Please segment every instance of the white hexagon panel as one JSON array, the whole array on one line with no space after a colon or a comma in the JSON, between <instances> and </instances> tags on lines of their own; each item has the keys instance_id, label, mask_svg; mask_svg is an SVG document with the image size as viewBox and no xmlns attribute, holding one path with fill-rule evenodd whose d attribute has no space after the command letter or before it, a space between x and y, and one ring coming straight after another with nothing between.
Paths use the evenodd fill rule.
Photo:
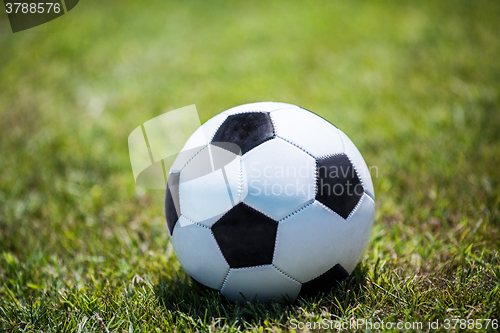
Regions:
<instances>
[{"instance_id":1,"label":"white hexagon panel","mask_svg":"<svg viewBox=\"0 0 500 333\"><path fill-rule=\"evenodd\" d=\"M369 240L372 228L374 209L374 201L364 193L361 199L351 215L345 219L318 201L314 202L291 216L279 222L277 234L273 264L286 274L302 283L305 283L319 276L339 263L350 274L359 261Z\"/></svg>"},{"instance_id":2,"label":"white hexagon panel","mask_svg":"<svg viewBox=\"0 0 500 333\"><path fill-rule=\"evenodd\" d=\"M264 266L258 266L247 268L231 269L227 277L221 290L221 293L233 301L245 302L250 301L267 301L272 300L282 302L295 299L299 293L301 288L301 284L282 273L272 265L266 265Z\"/></svg>"},{"instance_id":3,"label":"white hexagon panel","mask_svg":"<svg viewBox=\"0 0 500 333\"><path fill-rule=\"evenodd\" d=\"M312 157L300 149L279 138L274 138L254 148L243 156L243 164L245 168L248 187L248 193L243 202L270 217L278 221L312 201L316 193L316 162Z\"/></svg>"},{"instance_id":4,"label":"white hexagon panel","mask_svg":"<svg viewBox=\"0 0 500 333\"><path fill-rule=\"evenodd\" d=\"M221 252L216 241L209 228L195 224L184 217L181 216L176 224L171 238L177 257L182 264L186 273L197 281L209 287L216 289L220 289L229 270L229 266Z\"/></svg>"},{"instance_id":5,"label":"white hexagon panel","mask_svg":"<svg viewBox=\"0 0 500 333\"><path fill-rule=\"evenodd\" d=\"M324 119L306 110L299 108L291 108L289 109L279 110L271 112L270 115L274 125L277 136L284 139L307 152L316 158L340 154L344 152L344 148L340 134L336 127Z\"/></svg>"}]
</instances>

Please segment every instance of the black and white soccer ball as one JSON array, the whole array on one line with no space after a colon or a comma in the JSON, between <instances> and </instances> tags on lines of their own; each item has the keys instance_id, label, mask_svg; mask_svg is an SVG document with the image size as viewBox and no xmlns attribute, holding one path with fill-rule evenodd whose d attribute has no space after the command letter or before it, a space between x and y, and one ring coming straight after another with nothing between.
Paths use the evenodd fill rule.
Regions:
<instances>
[{"instance_id":1,"label":"black and white soccer ball","mask_svg":"<svg viewBox=\"0 0 500 333\"><path fill-rule=\"evenodd\" d=\"M262 102L235 107L221 113L209 120L196 131L187 142L169 172L165 204L167 223L170 237L178 259L189 276L199 283L218 290L232 301L260 301L294 299L300 295L309 295L330 289L349 275L360 261L369 241L374 219L375 206L373 185L367 166L357 148L345 134L327 121L311 112L291 104L268 102Z\"/></svg>"}]
</instances>

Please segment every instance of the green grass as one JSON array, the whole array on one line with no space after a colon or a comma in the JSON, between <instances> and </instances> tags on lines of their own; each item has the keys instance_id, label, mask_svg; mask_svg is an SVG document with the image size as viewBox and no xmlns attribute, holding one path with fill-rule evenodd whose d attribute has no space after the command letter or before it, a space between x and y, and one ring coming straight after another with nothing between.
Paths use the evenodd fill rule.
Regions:
<instances>
[{"instance_id":1,"label":"green grass","mask_svg":"<svg viewBox=\"0 0 500 333\"><path fill-rule=\"evenodd\" d=\"M237 2L89 1L83 1L70 13L39 28L12 34L2 10L0 21L0 331L41 331L45 332L219 330L288 331L291 319L307 322L360 319L390 322L425 322L439 320L500 318L500 49L500 3L496 1L322 1ZM127 135L141 123L166 111L195 103L203 121L234 105L263 100L290 102L314 111L344 130L359 148L369 165L378 167L378 177L374 177L377 208L372 240L361 264L347 281L330 294L289 304L232 304L216 293L200 289L186 277L169 242L164 219L162 191L142 190L135 186L128 156Z\"/></svg>"}]
</instances>

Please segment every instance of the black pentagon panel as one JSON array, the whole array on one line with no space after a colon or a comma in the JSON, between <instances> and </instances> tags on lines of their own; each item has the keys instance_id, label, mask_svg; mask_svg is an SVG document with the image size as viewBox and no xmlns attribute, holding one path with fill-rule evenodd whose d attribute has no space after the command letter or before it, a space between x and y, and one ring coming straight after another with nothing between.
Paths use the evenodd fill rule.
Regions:
<instances>
[{"instance_id":1,"label":"black pentagon panel","mask_svg":"<svg viewBox=\"0 0 500 333\"><path fill-rule=\"evenodd\" d=\"M169 174L167 184L165 202L165 212L167 221L167 225L171 235L173 234L173 231L180 214L179 209L179 183L180 173Z\"/></svg>"},{"instance_id":2,"label":"black pentagon panel","mask_svg":"<svg viewBox=\"0 0 500 333\"><path fill-rule=\"evenodd\" d=\"M229 142L238 145L241 149L241 153L244 154L250 150L275 136L274 129L271 119L268 113L260 112L247 112L249 113L236 114L228 117L219 128L212 139L212 143L217 146L217 142Z\"/></svg>"},{"instance_id":3,"label":"black pentagon panel","mask_svg":"<svg viewBox=\"0 0 500 333\"><path fill-rule=\"evenodd\" d=\"M317 167L318 171L316 199L346 219L357 204L363 194L364 189L353 166L348 158L345 154L341 154L321 159L317 161Z\"/></svg>"},{"instance_id":4,"label":"black pentagon panel","mask_svg":"<svg viewBox=\"0 0 500 333\"><path fill-rule=\"evenodd\" d=\"M271 264L273 259L276 234L278 225L277 222L248 206L240 202L230 210L213 225L211 229L220 248L224 256L231 268L237 268Z\"/></svg>"},{"instance_id":5,"label":"black pentagon panel","mask_svg":"<svg viewBox=\"0 0 500 333\"><path fill-rule=\"evenodd\" d=\"M308 297L317 295L320 293L326 293L336 286L341 282L347 278L349 274L340 264L336 264L336 265L321 275L303 284L302 284L299 296L304 297Z\"/></svg>"}]
</instances>

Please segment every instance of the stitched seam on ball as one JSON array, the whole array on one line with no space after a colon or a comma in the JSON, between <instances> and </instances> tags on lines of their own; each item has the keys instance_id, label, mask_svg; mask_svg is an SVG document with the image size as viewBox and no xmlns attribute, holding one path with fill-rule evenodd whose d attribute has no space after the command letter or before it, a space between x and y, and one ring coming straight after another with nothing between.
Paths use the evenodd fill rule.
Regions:
<instances>
[{"instance_id":1,"label":"stitched seam on ball","mask_svg":"<svg viewBox=\"0 0 500 333\"><path fill-rule=\"evenodd\" d=\"M277 223L276 220L264 213L257 209L242 201L243 202L238 203L238 204L242 203L241 204L245 205L250 208L257 211L258 212L262 214L271 219ZM231 209L228 210L218 218L218 219L212 226L212 227L216 225L221 219L231 211Z\"/></svg>"},{"instance_id":2,"label":"stitched seam on ball","mask_svg":"<svg viewBox=\"0 0 500 333\"><path fill-rule=\"evenodd\" d=\"M278 223L275 218L272 217L258 209L249 204L245 202L241 201L240 203L264 215L273 221L273 222ZM213 226L219 222L224 216L228 214L231 209L227 211L222 215L219 218L213 225Z\"/></svg>"},{"instance_id":3,"label":"stitched seam on ball","mask_svg":"<svg viewBox=\"0 0 500 333\"><path fill-rule=\"evenodd\" d=\"M273 254L272 263L274 267L274 263L276 254L276 250L278 242L279 232L280 227L280 223L278 221L278 226L276 230L275 243L274 242Z\"/></svg>"},{"instance_id":4,"label":"stitched seam on ball","mask_svg":"<svg viewBox=\"0 0 500 333\"><path fill-rule=\"evenodd\" d=\"M357 209L358 210L364 199L364 198L363 194L360 199L356 205L350 213L346 219L347 220L356 213Z\"/></svg>"},{"instance_id":5,"label":"stitched seam on ball","mask_svg":"<svg viewBox=\"0 0 500 333\"><path fill-rule=\"evenodd\" d=\"M203 148L198 151L195 155L191 157L181 169L179 172L179 182L178 191L179 205L179 209L182 216L182 205L180 193L180 188L182 172L189 162L193 160L201 151L207 147L208 146L204 146Z\"/></svg>"},{"instance_id":6,"label":"stitched seam on ball","mask_svg":"<svg viewBox=\"0 0 500 333\"><path fill-rule=\"evenodd\" d=\"M281 139L290 144L298 148L313 158L316 159L316 157L314 156L309 152L302 147L282 137L278 135L276 135L276 137Z\"/></svg>"},{"instance_id":7,"label":"stitched seam on ball","mask_svg":"<svg viewBox=\"0 0 500 333\"><path fill-rule=\"evenodd\" d=\"M238 201L239 203L242 199L241 196L243 184L243 179L242 181L243 175L243 169L242 171L243 166L242 162L242 158L241 156L237 158L239 158L240 166L239 171L238 188Z\"/></svg>"},{"instance_id":8,"label":"stitched seam on ball","mask_svg":"<svg viewBox=\"0 0 500 333\"><path fill-rule=\"evenodd\" d=\"M220 254L224 260L226 264L228 264L227 272L226 273L220 284L220 288L219 291L221 289L228 274L230 269L229 265L222 252L210 227L208 227L199 223L195 222L184 215L180 215L183 217L191 223L209 230L215 243L218 250Z\"/></svg>"},{"instance_id":9,"label":"stitched seam on ball","mask_svg":"<svg viewBox=\"0 0 500 333\"><path fill-rule=\"evenodd\" d=\"M269 120L271 123L273 129L273 133L272 137L265 141L264 142L268 141L269 140L273 139L277 137L277 132L275 124L270 114L270 112L265 112L265 113L269 119Z\"/></svg>"},{"instance_id":10,"label":"stitched seam on ball","mask_svg":"<svg viewBox=\"0 0 500 333\"><path fill-rule=\"evenodd\" d=\"M179 220L182 215L181 203L180 196L180 171L179 174L179 182L177 187L177 191L176 192L179 204L179 212L176 212L176 213L178 216L177 220L174 224L174 228L172 230L172 236L176 225L179 221ZM174 203L174 209L175 207L175 201ZM169 229L168 227L167 229Z\"/></svg>"},{"instance_id":11,"label":"stitched seam on ball","mask_svg":"<svg viewBox=\"0 0 500 333\"><path fill-rule=\"evenodd\" d=\"M209 143L209 145L211 145L226 151L233 154L237 156L239 156L238 154L234 154L234 152L224 147L217 145L215 144L218 142L213 142L215 143ZM240 146L237 145L239 149Z\"/></svg>"},{"instance_id":12,"label":"stitched seam on ball","mask_svg":"<svg viewBox=\"0 0 500 333\"><path fill-rule=\"evenodd\" d=\"M320 157L317 158L317 161L324 160L331 158L338 157L344 155L347 157L347 153L346 155L343 151L342 153L337 153L324 155Z\"/></svg>"},{"instance_id":13,"label":"stitched seam on ball","mask_svg":"<svg viewBox=\"0 0 500 333\"><path fill-rule=\"evenodd\" d=\"M374 197L371 196L366 190L365 184L364 183L362 177L360 177L360 174L356 168L354 164L351 160L347 151L347 147L344 139L345 133L341 132L343 131L338 130L344 147L344 153L347 157L353 166L356 172L363 187L364 191L364 193L368 195L373 201L375 201ZM372 176L370 175L369 175L370 177Z\"/></svg>"},{"instance_id":14,"label":"stitched seam on ball","mask_svg":"<svg viewBox=\"0 0 500 333\"><path fill-rule=\"evenodd\" d=\"M242 204L247 206L254 210L255 210L260 213L264 215L275 222L276 223L278 223L275 218L272 217L256 208L245 202L242 202Z\"/></svg>"},{"instance_id":15,"label":"stitched seam on ball","mask_svg":"<svg viewBox=\"0 0 500 333\"><path fill-rule=\"evenodd\" d=\"M364 184L363 180L360 173L358 171L355 165L348 155L347 154L347 153L345 154L352 166L363 188L363 192L365 192L365 188L366 188Z\"/></svg>"},{"instance_id":16,"label":"stitched seam on ball","mask_svg":"<svg viewBox=\"0 0 500 333\"><path fill-rule=\"evenodd\" d=\"M200 222L196 222L189 218L185 215L184 214L180 216L184 217L187 220L193 224L197 225L199 226L210 230L210 227L204 225L199 223Z\"/></svg>"},{"instance_id":17,"label":"stitched seam on ball","mask_svg":"<svg viewBox=\"0 0 500 333\"><path fill-rule=\"evenodd\" d=\"M225 117L219 124L215 129L212 134L210 140L209 139L208 143L209 145L212 141L215 135L219 129L222 124L227 120L228 116L229 115L225 115Z\"/></svg>"},{"instance_id":18,"label":"stitched seam on ball","mask_svg":"<svg viewBox=\"0 0 500 333\"><path fill-rule=\"evenodd\" d=\"M270 112L267 112L267 114L270 120L273 127L273 137L277 137L278 133L276 124Z\"/></svg>"},{"instance_id":19,"label":"stitched seam on ball","mask_svg":"<svg viewBox=\"0 0 500 333\"><path fill-rule=\"evenodd\" d=\"M229 268L228 272L226 274L221 287L220 290L221 291L223 290L227 283L227 281L231 271L231 268Z\"/></svg>"},{"instance_id":20,"label":"stitched seam on ball","mask_svg":"<svg viewBox=\"0 0 500 333\"><path fill-rule=\"evenodd\" d=\"M248 113L254 112L255 113L266 113L269 111L257 110L245 110L247 111L236 112L238 113L224 114L228 117L235 115L243 114Z\"/></svg>"},{"instance_id":21,"label":"stitched seam on ball","mask_svg":"<svg viewBox=\"0 0 500 333\"><path fill-rule=\"evenodd\" d=\"M219 290L221 290L223 286L231 268L230 268L229 264L226 259L219 246L219 245L211 228L207 228L210 229L210 232L218 250L228 267L225 275L220 284L220 286Z\"/></svg>"},{"instance_id":22,"label":"stitched seam on ball","mask_svg":"<svg viewBox=\"0 0 500 333\"><path fill-rule=\"evenodd\" d=\"M310 202L282 219L278 221L278 227L276 233L275 241L274 246L273 257L272 261L274 264L276 253L276 249L278 244L279 232L280 227L282 222L294 215L305 209L314 203L315 199L312 199L311 202Z\"/></svg>"},{"instance_id":23,"label":"stitched seam on ball","mask_svg":"<svg viewBox=\"0 0 500 333\"><path fill-rule=\"evenodd\" d=\"M218 219L212 226L212 227L216 225L218 223L219 223L222 218L229 213L229 212L232 208L228 210L218 218ZM243 202L242 204L244 204Z\"/></svg>"},{"instance_id":24,"label":"stitched seam on ball","mask_svg":"<svg viewBox=\"0 0 500 333\"><path fill-rule=\"evenodd\" d=\"M278 221L278 223L284 222L286 220L295 215L301 211L305 209L309 206L313 204L316 200L313 198L306 204L288 215Z\"/></svg>"},{"instance_id":25,"label":"stitched seam on ball","mask_svg":"<svg viewBox=\"0 0 500 333\"><path fill-rule=\"evenodd\" d=\"M318 162L318 161L343 155L346 156L354 170L363 188L363 193L367 194L371 199L371 196L366 192L364 183L360 174L355 166L355 165L346 152L345 152L341 154L335 154L327 155L323 157L317 159L317 164ZM317 191L317 186L318 180L316 183L316 189ZM316 178L317 180L319 179L317 178Z\"/></svg>"},{"instance_id":26,"label":"stitched seam on ball","mask_svg":"<svg viewBox=\"0 0 500 333\"><path fill-rule=\"evenodd\" d=\"M317 159L315 159L315 180L314 184L315 188L314 195L315 193L315 199L318 193L319 187L319 163Z\"/></svg>"},{"instance_id":27,"label":"stitched seam on ball","mask_svg":"<svg viewBox=\"0 0 500 333\"><path fill-rule=\"evenodd\" d=\"M272 264L270 264L265 265L258 265L250 267L232 268L230 268L230 269L226 275L224 282L220 290L222 291L222 290L227 284L228 278L230 274L230 271L243 270L250 270L255 268L273 266L274 268L274 265Z\"/></svg>"},{"instance_id":28,"label":"stitched seam on ball","mask_svg":"<svg viewBox=\"0 0 500 333\"><path fill-rule=\"evenodd\" d=\"M272 265L273 267L281 273L281 274L295 282L299 283L300 284L301 284L300 281L297 280L284 272L277 267L273 264Z\"/></svg>"},{"instance_id":29,"label":"stitched seam on ball","mask_svg":"<svg viewBox=\"0 0 500 333\"><path fill-rule=\"evenodd\" d=\"M220 291L223 287L225 283L226 279L229 274L229 272L231 268L229 266L226 271L226 273L223 278L219 286L218 290Z\"/></svg>"},{"instance_id":30,"label":"stitched seam on ball","mask_svg":"<svg viewBox=\"0 0 500 333\"><path fill-rule=\"evenodd\" d=\"M251 151L256 148L257 148L263 144L276 138L278 136L274 135L273 136L266 139L256 146L250 149L247 153Z\"/></svg>"},{"instance_id":31,"label":"stitched seam on ball","mask_svg":"<svg viewBox=\"0 0 500 333\"><path fill-rule=\"evenodd\" d=\"M342 216L322 203L320 201L316 201L320 206L329 212L332 212L342 219L345 220L347 220L342 217Z\"/></svg>"},{"instance_id":32,"label":"stitched seam on ball","mask_svg":"<svg viewBox=\"0 0 500 333\"><path fill-rule=\"evenodd\" d=\"M242 267L236 268L232 268L233 271L240 270L251 270L255 268L265 267L274 266L271 264L264 264L262 265L257 265L249 267Z\"/></svg>"},{"instance_id":33,"label":"stitched seam on ball","mask_svg":"<svg viewBox=\"0 0 500 333\"><path fill-rule=\"evenodd\" d=\"M207 147L206 145L204 146L189 159L179 171L178 173L180 174L187 165L202 151Z\"/></svg>"},{"instance_id":34,"label":"stitched seam on ball","mask_svg":"<svg viewBox=\"0 0 500 333\"><path fill-rule=\"evenodd\" d=\"M240 150L240 154L237 154L230 150L218 145L214 143L209 143L208 145L214 146L221 149L231 153L237 156L242 156L240 155L241 153L241 148ZM240 148L239 146L235 144L239 148Z\"/></svg>"}]
</instances>

